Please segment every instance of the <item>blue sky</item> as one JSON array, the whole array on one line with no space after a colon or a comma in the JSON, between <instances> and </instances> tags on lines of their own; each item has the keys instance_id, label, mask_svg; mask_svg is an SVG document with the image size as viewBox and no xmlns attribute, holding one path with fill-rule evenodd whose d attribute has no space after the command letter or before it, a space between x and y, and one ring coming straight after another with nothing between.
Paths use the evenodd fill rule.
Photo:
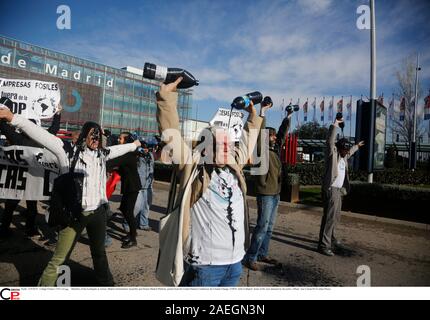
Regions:
<instances>
[{"instance_id":1,"label":"blue sky","mask_svg":"<svg viewBox=\"0 0 430 320\"><path fill-rule=\"evenodd\" d=\"M193 110L192 117L206 120L210 119L218 107L229 105L234 97L257 90L273 98L276 107L268 114L268 125L278 126L283 118L279 107L283 98L287 102L301 98L301 105L309 97L309 106L316 96L317 108L324 95L327 107L329 97L334 96L336 101L342 96L369 96L369 31L356 29L357 6L369 3L364 0L229 1L32 1L14 0L1 2L0 6L2 17L0 24L0 33L13 38L105 64L116 67L130 66L141 67L146 61L169 66L187 68L201 83L194 91ZM397 90L396 70L401 69L403 60L414 55L416 51L420 52L421 66L420 80L425 96L430 88L430 0L376 0L377 38L377 91L387 97ZM72 17L72 30L60 30L56 29L57 7L60 3L70 6Z\"/></svg>"}]
</instances>

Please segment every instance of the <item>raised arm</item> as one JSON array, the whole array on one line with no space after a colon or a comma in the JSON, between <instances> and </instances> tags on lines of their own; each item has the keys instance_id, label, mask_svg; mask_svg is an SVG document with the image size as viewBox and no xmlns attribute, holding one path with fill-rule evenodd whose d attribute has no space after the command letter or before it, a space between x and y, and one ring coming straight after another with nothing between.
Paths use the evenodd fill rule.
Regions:
<instances>
[{"instance_id":1,"label":"raised arm","mask_svg":"<svg viewBox=\"0 0 430 320\"><path fill-rule=\"evenodd\" d=\"M258 116L255 108L252 102L250 106L247 110L249 114L247 121L244 126L239 145L236 149L236 153L235 158L237 164L241 167L245 166L248 162L257 143L258 138L263 120L263 116Z\"/></svg>"},{"instance_id":2,"label":"raised arm","mask_svg":"<svg viewBox=\"0 0 430 320\"><path fill-rule=\"evenodd\" d=\"M280 145L280 147L285 144L286 139L286 135L289 131L290 130L291 122L292 111L290 112L288 112L287 116L284 118L278 130L277 139Z\"/></svg>"},{"instance_id":3,"label":"raised arm","mask_svg":"<svg viewBox=\"0 0 430 320\"><path fill-rule=\"evenodd\" d=\"M29 136L32 140L36 142L50 151L57 157L62 172L68 171L68 160L65 152L63 148L63 143L60 139L53 135L48 132L27 119L17 115L12 114L10 110L0 109L0 119L4 119L12 124L11 125L20 129Z\"/></svg>"},{"instance_id":4,"label":"raised arm","mask_svg":"<svg viewBox=\"0 0 430 320\"><path fill-rule=\"evenodd\" d=\"M192 156L191 149L187 146L182 137L179 128L179 118L177 108L178 93L176 91L176 87L182 79L182 76L173 83L166 85L162 84L160 90L156 95L157 99L157 111L156 116L162 140L172 149L172 158L174 163L179 165L179 170L183 169L184 165L192 163Z\"/></svg>"},{"instance_id":5,"label":"raised arm","mask_svg":"<svg viewBox=\"0 0 430 320\"><path fill-rule=\"evenodd\" d=\"M140 142L137 140L132 143L122 144L123 145L118 145L107 147L108 151L109 149L110 151L106 158L106 161L115 159L129 152L131 152L135 151L138 146L140 146ZM112 163L114 167L116 163L112 162Z\"/></svg>"}]
</instances>

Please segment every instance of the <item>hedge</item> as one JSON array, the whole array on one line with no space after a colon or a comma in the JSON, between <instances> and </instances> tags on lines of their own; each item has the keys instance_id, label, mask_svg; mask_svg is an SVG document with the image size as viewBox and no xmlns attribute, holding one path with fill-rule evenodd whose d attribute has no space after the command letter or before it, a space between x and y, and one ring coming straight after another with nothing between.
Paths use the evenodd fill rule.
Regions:
<instances>
[{"instance_id":1,"label":"hedge","mask_svg":"<svg viewBox=\"0 0 430 320\"><path fill-rule=\"evenodd\" d=\"M392 168L381 171L374 171L374 182L384 184L411 185L430 185L430 171L422 169L413 172L409 170ZM300 176L300 185L319 185L321 184L324 171L324 163L318 163L316 164L299 164L295 166L285 166L283 171L290 173L298 173ZM367 172L356 172L350 169L350 181L367 181Z\"/></svg>"},{"instance_id":2,"label":"hedge","mask_svg":"<svg viewBox=\"0 0 430 320\"><path fill-rule=\"evenodd\" d=\"M430 216L428 208L430 207L430 189L402 186L396 185L369 183L355 181L351 183L351 189L349 194L343 199L343 210L376 215L391 218L426 223L430 223Z\"/></svg>"}]
</instances>

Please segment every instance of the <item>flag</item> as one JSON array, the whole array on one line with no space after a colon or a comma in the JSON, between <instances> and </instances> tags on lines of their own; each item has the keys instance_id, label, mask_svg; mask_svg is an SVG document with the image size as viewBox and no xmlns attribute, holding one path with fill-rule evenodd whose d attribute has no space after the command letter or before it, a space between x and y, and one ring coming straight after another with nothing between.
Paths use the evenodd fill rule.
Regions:
<instances>
[{"instance_id":1,"label":"flag","mask_svg":"<svg viewBox=\"0 0 430 320\"><path fill-rule=\"evenodd\" d=\"M384 105L384 96L382 92L382 95L379 96L377 100L381 105Z\"/></svg>"},{"instance_id":2,"label":"flag","mask_svg":"<svg viewBox=\"0 0 430 320\"><path fill-rule=\"evenodd\" d=\"M304 103L303 107L304 117L304 122L307 122L308 104L308 100Z\"/></svg>"},{"instance_id":3,"label":"flag","mask_svg":"<svg viewBox=\"0 0 430 320\"><path fill-rule=\"evenodd\" d=\"M388 109L389 119L391 120L393 119L394 109L394 94L393 94L392 98L389 104Z\"/></svg>"},{"instance_id":4,"label":"flag","mask_svg":"<svg viewBox=\"0 0 430 320\"><path fill-rule=\"evenodd\" d=\"M287 115L287 111L288 107L292 107L292 100L291 98L289 103L285 108L284 112L285 116Z\"/></svg>"},{"instance_id":5,"label":"flag","mask_svg":"<svg viewBox=\"0 0 430 320\"><path fill-rule=\"evenodd\" d=\"M400 106L399 105L400 113L400 119L398 120L403 121L405 120L405 108L406 110L405 101L405 97L401 97Z\"/></svg>"},{"instance_id":6,"label":"flag","mask_svg":"<svg viewBox=\"0 0 430 320\"><path fill-rule=\"evenodd\" d=\"M333 96L329 104L329 117L328 119L329 121L333 121L333 108L334 100L334 96Z\"/></svg>"},{"instance_id":7,"label":"flag","mask_svg":"<svg viewBox=\"0 0 430 320\"><path fill-rule=\"evenodd\" d=\"M430 120L430 91L429 94L424 100L425 104L424 109L424 120Z\"/></svg>"},{"instance_id":8,"label":"flag","mask_svg":"<svg viewBox=\"0 0 430 320\"><path fill-rule=\"evenodd\" d=\"M338 113L342 113L343 111L343 96L337 103L337 111Z\"/></svg>"},{"instance_id":9,"label":"flag","mask_svg":"<svg viewBox=\"0 0 430 320\"><path fill-rule=\"evenodd\" d=\"M314 100L312 104L313 112L313 120L311 121L316 122L316 98L314 98Z\"/></svg>"},{"instance_id":10,"label":"flag","mask_svg":"<svg viewBox=\"0 0 430 320\"><path fill-rule=\"evenodd\" d=\"M323 97L323 99L320 104L321 120L323 123L324 121L324 111L325 97Z\"/></svg>"},{"instance_id":11,"label":"flag","mask_svg":"<svg viewBox=\"0 0 430 320\"><path fill-rule=\"evenodd\" d=\"M352 103L352 97L351 95L350 100L347 104L346 106L347 112L346 120L349 121L351 120Z\"/></svg>"},{"instance_id":12,"label":"flag","mask_svg":"<svg viewBox=\"0 0 430 320\"><path fill-rule=\"evenodd\" d=\"M300 127L300 125L299 112L294 112L296 113L297 127ZM298 98L297 103L296 105L299 106L300 104L300 98Z\"/></svg>"}]
</instances>

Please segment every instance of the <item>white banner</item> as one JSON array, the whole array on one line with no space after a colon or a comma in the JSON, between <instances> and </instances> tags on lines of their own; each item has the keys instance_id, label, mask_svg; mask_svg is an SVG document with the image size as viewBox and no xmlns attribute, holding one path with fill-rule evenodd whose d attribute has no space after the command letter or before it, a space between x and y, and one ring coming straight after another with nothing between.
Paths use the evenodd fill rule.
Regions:
<instances>
[{"instance_id":1,"label":"white banner","mask_svg":"<svg viewBox=\"0 0 430 320\"><path fill-rule=\"evenodd\" d=\"M243 125L243 120L244 114L238 111L232 111L232 112L228 109L223 108L219 108L217 112L210 122L209 122L211 126L218 127L226 129L229 129L229 131L232 141L239 141L242 133ZM230 117L230 112L231 114L231 120Z\"/></svg>"},{"instance_id":2,"label":"white banner","mask_svg":"<svg viewBox=\"0 0 430 320\"><path fill-rule=\"evenodd\" d=\"M53 184L53 180L59 175L59 166L56 158L52 153L45 149L31 147L17 146L6 147L0 148L0 199L37 200L49 200Z\"/></svg>"},{"instance_id":3,"label":"white banner","mask_svg":"<svg viewBox=\"0 0 430 320\"><path fill-rule=\"evenodd\" d=\"M0 78L0 96L9 98L13 103L13 108L11 111L15 114L19 114L29 119L40 119L51 118L55 113L60 102L60 89L58 84L53 82L47 82L36 80L8 79Z\"/></svg>"}]
</instances>

